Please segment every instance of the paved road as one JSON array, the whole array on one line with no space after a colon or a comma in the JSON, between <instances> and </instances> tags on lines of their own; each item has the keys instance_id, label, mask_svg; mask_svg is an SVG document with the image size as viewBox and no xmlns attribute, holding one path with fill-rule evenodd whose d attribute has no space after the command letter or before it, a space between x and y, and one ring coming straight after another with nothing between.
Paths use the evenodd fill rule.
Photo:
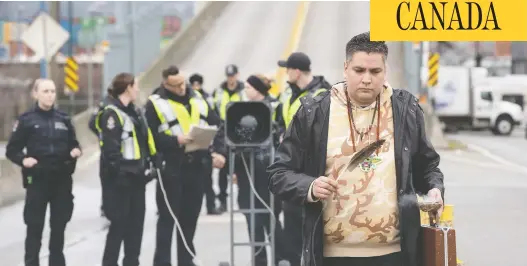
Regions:
<instances>
[{"instance_id":1,"label":"paved road","mask_svg":"<svg viewBox=\"0 0 527 266\"><path fill-rule=\"evenodd\" d=\"M343 65L345 58L345 46L351 37L362 32L369 30L369 2L347 2L312 2L310 8L298 50L304 52L310 56L312 63L312 70L315 75L324 75L328 80L332 84L343 80Z\"/></svg>"},{"instance_id":2,"label":"paved road","mask_svg":"<svg viewBox=\"0 0 527 266\"><path fill-rule=\"evenodd\" d=\"M280 58L287 43L296 13L297 3L291 2L237 2L232 4L229 9L217 22L214 28L199 45L185 65L184 71L191 73L196 71L204 75L206 90L211 90L219 85L225 78L225 65L230 64L235 64L239 67L240 78L244 80L250 75L256 73L264 74L276 70L276 63Z\"/></svg>"},{"instance_id":3,"label":"paved road","mask_svg":"<svg viewBox=\"0 0 527 266\"><path fill-rule=\"evenodd\" d=\"M505 167L500 163L478 153L462 152L456 154L443 154L441 167L445 174L446 180L446 202L455 205L455 226L457 233L457 242L458 258L462 259L467 265L490 266L495 265L512 265L516 266L525 265L524 259L519 259L519 255L527 249L527 244L521 236L527 235L527 228L523 226L521 221L527 219L524 204L527 200L527 171L519 167Z\"/></svg>"},{"instance_id":4,"label":"paved road","mask_svg":"<svg viewBox=\"0 0 527 266\"><path fill-rule=\"evenodd\" d=\"M527 234L527 228L520 222L527 219L523 204L527 199L527 172L519 166L502 167L504 163L473 152L442 152L442 169L445 173L447 189L446 195L448 203L455 204L455 224L458 234L458 245L459 257L469 265L486 266L503 265L518 266L526 264L516 257L527 249L527 243L521 238ZM273 69L284 48L296 4L288 2L257 3L237 2L229 9L193 55L184 65L189 72L198 71L205 74L207 87L214 86L223 79L223 66L229 63L238 63L243 77L254 71L266 72ZM331 3L313 2L299 49L308 53L313 58L314 70L327 76L331 83L342 78L341 69L345 43L354 34L367 30L369 12L367 3ZM104 221L97 216L100 196L97 174L97 155L93 154L92 162L79 166L74 190L75 196L75 212L68 228L66 255L71 266L94 266L100 263L105 235ZM229 229L228 216L211 217L203 215L200 219L195 242L201 260L208 266L229 259ZM18 204L0 210L0 256L3 265L20 265L23 252L24 226L21 221L22 205ZM155 205L151 183L147 193L148 202L141 265L151 265L154 243ZM236 217L236 239L247 240L246 227L242 218ZM237 265L248 265L248 249L238 248ZM41 265L46 266L47 237L50 232L46 231L42 249L43 260ZM483 146L488 141L482 140ZM522 150L518 145L517 151Z\"/></svg>"},{"instance_id":5,"label":"paved road","mask_svg":"<svg viewBox=\"0 0 527 266\"><path fill-rule=\"evenodd\" d=\"M455 134L449 134L448 138L456 139L468 144L475 146L475 148L484 148L490 154L501 157L513 163L527 167L527 156L525 156L525 151L527 151L527 140L525 137L525 131L522 129L517 129L509 136L495 136L489 131L479 131L475 132L465 131L461 131Z\"/></svg>"},{"instance_id":6,"label":"paved road","mask_svg":"<svg viewBox=\"0 0 527 266\"><path fill-rule=\"evenodd\" d=\"M442 158L441 167L446 177L447 190L446 194L447 202L455 205L455 225L457 232L458 257L464 260L468 265L489 266L498 265L519 266L524 265L523 260L518 260L516 255L527 249L527 244L520 236L527 236L527 228L521 225L521 221L527 219L523 203L527 201L527 186L526 171L518 168L504 168L498 163L478 153L472 152L441 152ZM70 264L81 266L89 266L98 265L101 257L105 236L104 221L98 217L99 189L97 179L91 175L90 167L81 169L74 191L76 196L74 217L68 228L66 256ZM215 265L220 261L228 259L229 224L227 215L215 217L202 215L200 219L195 242L204 265ZM0 234L2 238L0 245L0 255L5 265L18 266L23 253L24 226L21 222L22 205L18 204L0 211ZM153 254L155 227L155 205L153 201L153 184L150 184L147 193L148 202L141 265L150 265ZM238 242L247 240L245 223L241 217L236 217L235 229L240 230L235 234ZM238 248L236 258L243 266L248 260L248 249ZM46 255L48 231L46 230L42 248L44 259ZM43 259L42 266L48 265Z\"/></svg>"}]
</instances>

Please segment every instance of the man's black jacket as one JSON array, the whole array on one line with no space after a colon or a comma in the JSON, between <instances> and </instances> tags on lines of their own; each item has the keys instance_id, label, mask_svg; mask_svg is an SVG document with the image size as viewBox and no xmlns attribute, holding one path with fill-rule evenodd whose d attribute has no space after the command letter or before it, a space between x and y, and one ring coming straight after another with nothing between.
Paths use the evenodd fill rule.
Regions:
<instances>
[{"instance_id":1,"label":"man's black jacket","mask_svg":"<svg viewBox=\"0 0 527 266\"><path fill-rule=\"evenodd\" d=\"M319 176L323 176L325 171L330 101L330 91L315 97L308 96L302 99L302 104L286 132L283 140L276 153L277 157L275 163L268 168L270 179L269 187L272 193L285 201L303 205L303 231L302 266L322 266L323 252L323 227L322 219L317 219L322 211L322 202L307 203L307 194L311 183ZM401 233L401 245L405 266L420 266L420 214L417 203L416 193L426 194L431 188L439 188L444 196L443 175L438 167L440 159L438 154L434 149L425 134L424 116L416 98L406 91L402 90L394 90L391 100L393 109L395 149L396 173L398 195L399 221Z\"/></svg>"}]
</instances>

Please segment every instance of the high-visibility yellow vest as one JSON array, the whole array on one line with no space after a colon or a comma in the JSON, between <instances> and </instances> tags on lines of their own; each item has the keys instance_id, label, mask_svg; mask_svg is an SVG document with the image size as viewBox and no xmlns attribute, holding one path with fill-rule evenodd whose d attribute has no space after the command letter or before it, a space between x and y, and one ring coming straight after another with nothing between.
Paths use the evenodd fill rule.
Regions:
<instances>
[{"instance_id":1,"label":"high-visibility yellow vest","mask_svg":"<svg viewBox=\"0 0 527 266\"><path fill-rule=\"evenodd\" d=\"M214 99L215 107L218 111L221 119L225 121L226 115L226 107L229 102L238 102L244 100L246 98L243 90L239 92L237 92L229 96L229 92L223 89L216 91L215 97Z\"/></svg>"},{"instance_id":2,"label":"high-visibility yellow vest","mask_svg":"<svg viewBox=\"0 0 527 266\"><path fill-rule=\"evenodd\" d=\"M292 96L293 95L289 95L285 97L283 97L282 115L285 123L285 127L288 128L288 127L299 108L300 108L301 104L300 98L304 97L305 96L309 93L314 97L326 91L326 89L322 88L313 92L309 91L306 91L300 94L291 105L290 100Z\"/></svg>"},{"instance_id":3,"label":"high-visibility yellow vest","mask_svg":"<svg viewBox=\"0 0 527 266\"><path fill-rule=\"evenodd\" d=\"M270 103L272 110L272 121L276 121L276 109L280 103L279 101L274 101L270 102Z\"/></svg>"},{"instance_id":4,"label":"high-visibility yellow vest","mask_svg":"<svg viewBox=\"0 0 527 266\"><path fill-rule=\"evenodd\" d=\"M194 91L198 97L202 98L204 100L210 105L213 110L214 108L214 101L211 96L205 97L200 92L196 90L194 90Z\"/></svg>"},{"instance_id":5,"label":"high-visibility yellow vest","mask_svg":"<svg viewBox=\"0 0 527 266\"><path fill-rule=\"evenodd\" d=\"M184 105L178 102L168 99L161 98L159 95L151 95L149 98L152 103L160 121L160 125L157 129L159 133L165 132L164 133L170 136L174 136L189 133L191 125L209 125L206 121L208 114L208 106L205 100L198 95L198 96L191 98L189 102L191 106L191 112L189 113Z\"/></svg>"},{"instance_id":6,"label":"high-visibility yellow vest","mask_svg":"<svg viewBox=\"0 0 527 266\"><path fill-rule=\"evenodd\" d=\"M124 160L137 160L141 159L140 146L137 137L135 126L130 116L120 109L114 105L107 105L103 110L111 109L115 111L119 119L123 131L121 137L121 150L122 156ZM154 156L157 152L153 136L150 129L148 127L148 134L147 139L149 150L149 154ZM101 135L102 130L99 125L100 116L103 112L99 112L98 116L96 118L96 127ZM100 138L100 145L103 146L102 138Z\"/></svg>"}]
</instances>

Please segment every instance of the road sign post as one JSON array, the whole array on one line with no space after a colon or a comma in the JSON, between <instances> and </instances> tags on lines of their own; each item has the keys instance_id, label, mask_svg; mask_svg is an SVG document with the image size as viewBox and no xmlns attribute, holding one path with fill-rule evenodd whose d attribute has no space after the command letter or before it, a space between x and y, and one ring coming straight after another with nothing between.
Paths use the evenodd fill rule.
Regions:
<instances>
[{"instance_id":1,"label":"road sign post","mask_svg":"<svg viewBox=\"0 0 527 266\"><path fill-rule=\"evenodd\" d=\"M439 64L440 57L439 53L432 53L429 55L428 64L428 83L427 81L428 88L432 88L436 86L438 82L438 78Z\"/></svg>"},{"instance_id":2,"label":"road sign post","mask_svg":"<svg viewBox=\"0 0 527 266\"><path fill-rule=\"evenodd\" d=\"M29 27L23 34L21 37L22 41L30 48L34 51L37 60L41 61L41 75L47 78L47 73L46 69L47 63L59 50L68 40L70 35L67 31L50 16L46 12L41 12L39 16L35 19Z\"/></svg>"},{"instance_id":3,"label":"road sign post","mask_svg":"<svg viewBox=\"0 0 527 266\"><path fill-rule=\"evenodd\" d=\"M48 58L44 57L40 59L40 74L41 78L47 78L48 72L48 66L47 59ZM47 32L45 19L42 24L43 39L42 41L44 52L44 54L47 54L46 50L47 42L47 34L44 34ZM46 1L40 1L40 9L43 14L48 12L47 7Z\"/></svg>"},{"instance_id":4,"label":"road sign post","mask_svg":"<svg viewBox=\"0 0 527 266\"><path fill-rule=\"evenodd\" d=\"M78 70L78 65L74 58L72 57L68 57L64 66L64 83L66 88L69 92L74 93L78 92L79 88L78 83L79 79Z\"/></svg>"}]
</instances>

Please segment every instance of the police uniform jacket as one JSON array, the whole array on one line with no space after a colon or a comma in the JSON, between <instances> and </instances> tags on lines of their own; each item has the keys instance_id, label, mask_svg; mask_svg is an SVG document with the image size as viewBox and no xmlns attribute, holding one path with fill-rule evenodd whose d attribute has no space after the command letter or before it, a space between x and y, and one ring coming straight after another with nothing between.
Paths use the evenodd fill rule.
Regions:
<instances>
[{"instance_id":1,"label":"police uniform jacket","mask_svg":"<svg viewBox=\"0 0 527 266\"><path fill-rule=\"evenodd\" d=\"M298 110L301 104L300 99L308 95L315 96L324 92L332 87L330 83L326 81L323 76L314 76L312 81L303 89L299 88L296 84L289 83L289 86L284 93L281 93L280 100L282 102L281 113L281 121L279 121L281 128L287 128Z\"/></svg>"},{"instance_id":2,"label":"police uniform jacket","mask_svg":"<svg viewBox=\"0 0 527 266\"><path fill-rule=\"evenodd\" d=\"M155 156L156 152L154 143L143 114L132 102L126 107L117 99L109 96L108 100L108 104L100 116L98 125L101 131L101 156L103 174L120 179L125 179L130 182L130 176L136 176L138 180L144 180L145 172L149 167L149 160L155 161Z\"/></svg>"},{"instance_id":3,"label":"police uniform jacket","mask_svg":"<svg viewBox=\"0 0 527 266\"><path fill-rule=\"evenodd\" d=\"M181 135L188 134L189 129L192 124L209 125L215 125L221 128L223 124L219 117L214 111L210 109L206 101L199 92L194 91L187 86L186 96L178 96L163 88L158 91L156 95L151 95L145 106L145 115L155 140L156 146L158 152L165 162L165 167L169 172L174 173L178 171L185 158L184 149L186 147L178 142L177 135ZM210 149L205 151L197 151L194 153L209 153L221 148L224 142L223 135L217 134ZM192 157L192 153L186 155Z\"/></svg>"},{"instance_id":4,"label":"police uniform jacket","mask_svg":"<svg viewBox=\"0 0 527 266\"><path fill-rule=\"evenodd\" d=\"M227 84L227 80L221 83L220 87L213 91L212 98L212 104L211 106L219 116L223 120L225 120L226 107L229 102L243 101L245 98L243 91L244 87L244 83L240 81L237 81L236 88L232 91L228 89Z\"/></svg>"},{"instance_id":5,"label":"police uniform jacket","mask_svg":"<svg viewBox=\"0 0 527 266\"><path fill-rule=\"evenodd\" d=\"M6 157L14 163L22 167L25 176L37 173L41 176L50 175L70 175L75 171L76 159L72 158L70 154L71 150L75 148L80 148L73 125L68 114L57 109L43 110L36 104L32 109L22 114L15 123L12 134L8 142L6 149ZM27 157L35 158L38 162L34 167L27 169L23 166L23 159ZM24 153L24 147L27 151Z\"/></svg>"},{"instance_id":6,"label":"police uniform jacket","mask_svg":"<svg viewBox=\"0 0 527 266\"><path fill-rule=\"evenodd\" d=\"M100 133L98 129L96 128L99 127L95 124L98 122L98 116L100 119L100 114L108 104L109 102L110 104L110 96L107 96L107 97L103 99L104 100L100 102L99 105L98 109L92 114L88 123L89 128L98 138L100 137Z\"/></svg>"}]
</instances>

